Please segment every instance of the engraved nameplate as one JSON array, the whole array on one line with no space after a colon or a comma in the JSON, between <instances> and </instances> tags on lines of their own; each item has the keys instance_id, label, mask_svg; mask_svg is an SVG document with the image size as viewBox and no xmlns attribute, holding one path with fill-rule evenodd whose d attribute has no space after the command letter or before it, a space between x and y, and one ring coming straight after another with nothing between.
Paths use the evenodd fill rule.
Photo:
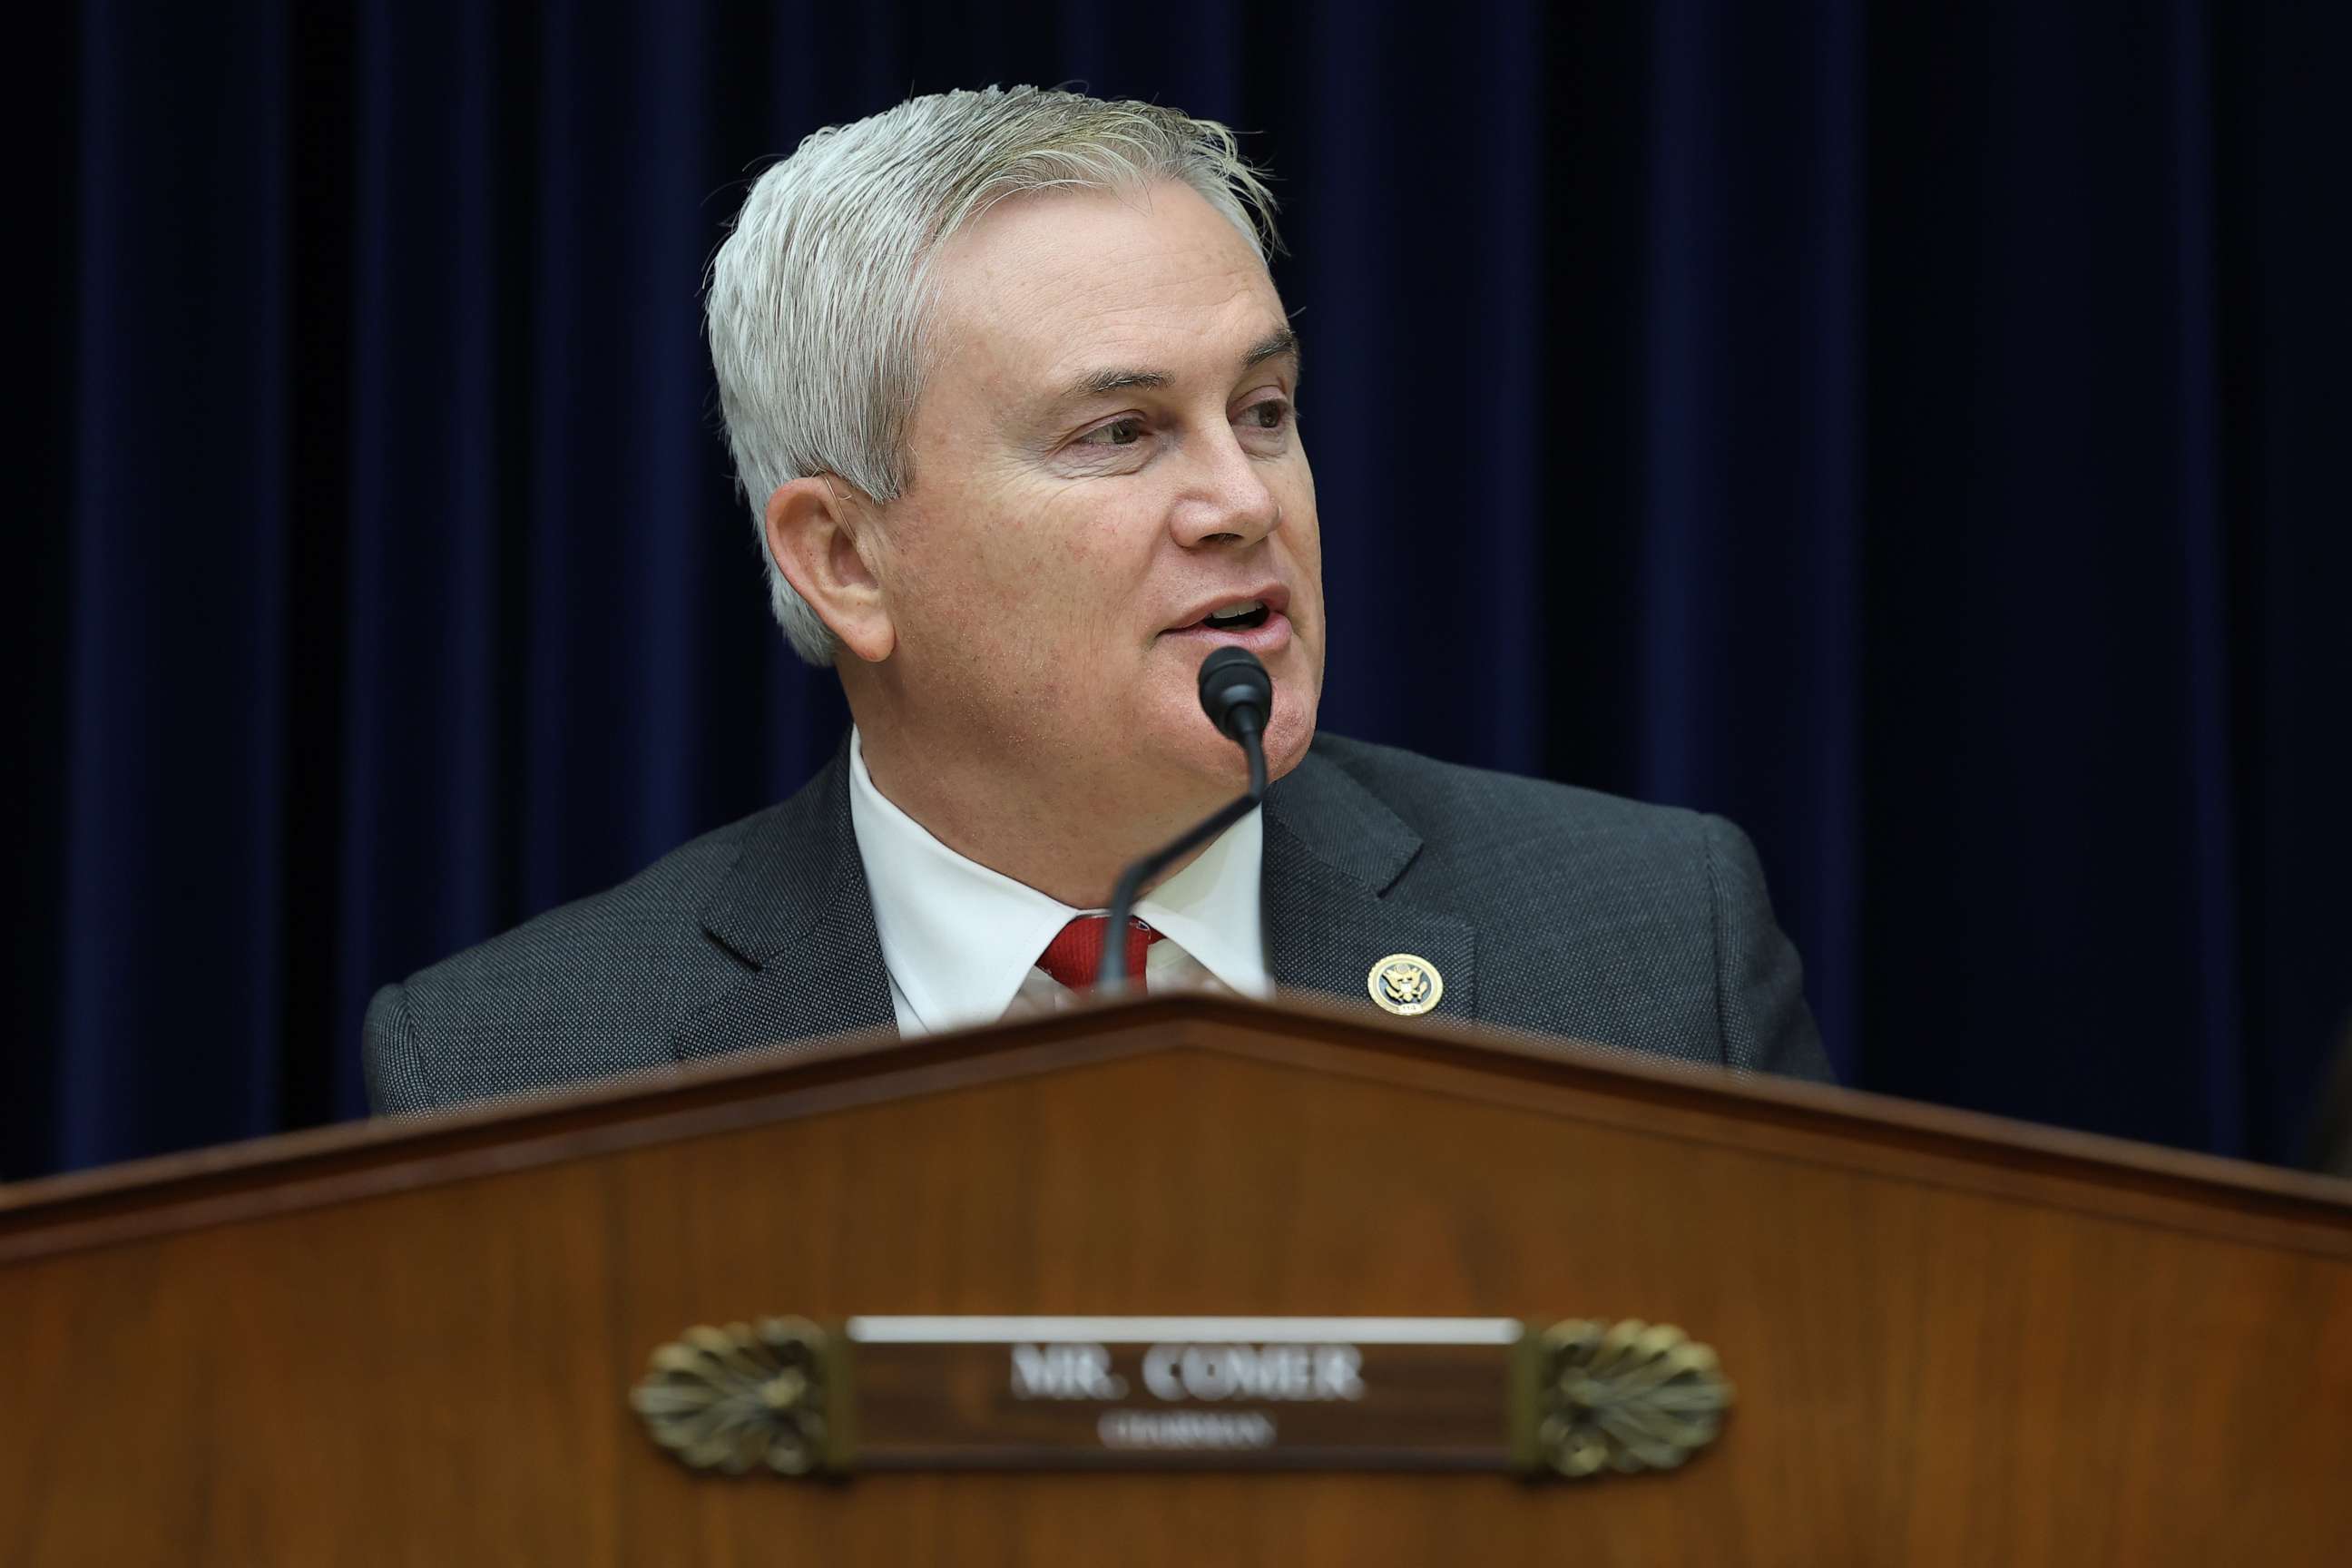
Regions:
<instances>
[{"instance_id":1,"label":"engraved nameplate","mask_svg":"<svg viewBox=\"0 0 2352 1568\"><path fill-rule=\"evenodd\" d=\"M1714 1437L1731 1394L1709 1351L1670 1327L1570 1321L1531 1334L1518 1320L1491 1318L1066 1317L858 1317L830 1328L788 1317L698 1330L658 1350L632 1399L657 1443L691 1467L738 1472L759 1467L786 1474L916 1468L1294 1468L1517 1470L1572 1476L1673 1467Z\"/></svg>"},{"instance_id":2,"label":"engraved nameplate","mask_svg":"<svg viewBox=\"0 0 2352 1568\"><path fill-rule=\"evenodd\" d=\"M856 1387L858 1467L1212 1463L1332 1468L1504 1468L1508 1458L1507 1394L1510 1354L1523 1326L1510 1319L1072 1318L853 1318L845 1326Z\"/></svg>"}]
</instances>

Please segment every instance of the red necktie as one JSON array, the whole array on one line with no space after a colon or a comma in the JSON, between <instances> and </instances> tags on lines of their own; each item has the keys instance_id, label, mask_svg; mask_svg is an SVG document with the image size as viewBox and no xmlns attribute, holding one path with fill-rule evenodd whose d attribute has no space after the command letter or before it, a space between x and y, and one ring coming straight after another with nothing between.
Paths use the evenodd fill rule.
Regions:
<instances>
[{"instance_id":1,"label":"red necktie","mask_svg":"<svg viewBox=\"0 0 2352 1568\"><path fill-rule=\"evenodd\" d=\"M1085 992L1094 986L1100 968L1108 922L1107 914L1075 918L1053 939L1036 964L1072 992ZM1162 938L1160 933L1131 917L1126 933L1126 963L1129 980L1138 993L1143 992L1146 956L1150 944Z\"/></svg>"}]
</instances>

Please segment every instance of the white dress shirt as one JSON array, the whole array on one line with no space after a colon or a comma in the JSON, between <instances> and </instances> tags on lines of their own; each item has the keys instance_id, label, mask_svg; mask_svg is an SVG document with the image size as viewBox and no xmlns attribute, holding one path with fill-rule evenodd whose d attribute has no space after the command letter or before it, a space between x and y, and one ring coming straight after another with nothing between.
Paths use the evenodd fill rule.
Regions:
<instances>
[{"instance_id":1,"label":"white dress shirt","mask_svg":"<svg viewBox=\"0 0 2352 1568\"><path fill-rule=\"evenodd\" d=\"M950 849L877 790L863 761L861 739L854 728L850 744L850 806L900 1033L908 1037L993 1021L1012 1012L1045 1011L1069 1005L1074 994L1035 965L1047 945L1070 920L1095 911L1076 910ZM1263 943L1260 876L1263 856L1263 814L1254 811L1222 835L1190 865L1139 900L1134 913L1164 937L1148 949L1145 987L1154 993L1183 987L1222 988L1260 999L1273 994Z\"/></svg>"}]
</instances>

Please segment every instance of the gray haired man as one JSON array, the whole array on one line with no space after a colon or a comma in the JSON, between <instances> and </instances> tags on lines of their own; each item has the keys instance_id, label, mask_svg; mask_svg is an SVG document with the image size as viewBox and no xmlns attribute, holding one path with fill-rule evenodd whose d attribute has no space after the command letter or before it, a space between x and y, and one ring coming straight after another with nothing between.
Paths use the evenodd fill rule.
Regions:
<instances>
[{"instance_id":1,"label":"gray haired man","mask_svg":"<svg viewBox=\"0 0 2352 1568\"><path fill-rule=\"evenodd\" d=\"M1284 986L1380 1001L1383 965L1403 954L1428 1015L1749 1068L1827 1076L1793 952L1774 923L1752 849L1729 824L1316 734L1327 636L1315 486L1297 418L1302 354L1265 266L1273 204L1224 128L1155 106L1018 88L929 96L814 137L758 180L710 270L708 326L731 451L761 537L777 621L800 654L839 673L855 724L835 761L791 800L683 847L623 886L560 910L377 994L365 1026L370 1080L380 1108L410 1110L751 1047L860 1030L919 1034L1067 1004L1116 939L1149 988L1213 987L1262 997ZM1148 891L1129 931L1108 932L1098 913L1120 868L1239 793L1244 760L1201 716L1194 680L1205 655L1225 644L1251 648L1273 675L1268 802Z\"/></svg>"}]
</instances>

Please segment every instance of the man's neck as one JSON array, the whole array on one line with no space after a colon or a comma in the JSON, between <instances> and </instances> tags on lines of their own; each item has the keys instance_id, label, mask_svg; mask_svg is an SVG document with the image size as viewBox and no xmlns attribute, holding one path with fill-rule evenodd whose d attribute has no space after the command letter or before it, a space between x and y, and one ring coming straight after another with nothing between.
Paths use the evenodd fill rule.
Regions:
<instances>
[{"instance_id":1,"label":"man's neck","mask_svg":"<svg viewBox=\"0 0 2352 1568\"><path fill-rule=\"evenodd\" d=\"M1034 760L1023 755L1005 764L984 761L944 768L886 728L860 725L860 749L869 776L878 793L951 850L1076 909L1105 908L1121 870L1217 809L1223 799L1172 798L1164 785L1155 791L1085 780L1061 791L1041 784ZM1202 853L1198 848L1168 866L1155 882L1171 878Z\"/></svg>"}]
</instances>

